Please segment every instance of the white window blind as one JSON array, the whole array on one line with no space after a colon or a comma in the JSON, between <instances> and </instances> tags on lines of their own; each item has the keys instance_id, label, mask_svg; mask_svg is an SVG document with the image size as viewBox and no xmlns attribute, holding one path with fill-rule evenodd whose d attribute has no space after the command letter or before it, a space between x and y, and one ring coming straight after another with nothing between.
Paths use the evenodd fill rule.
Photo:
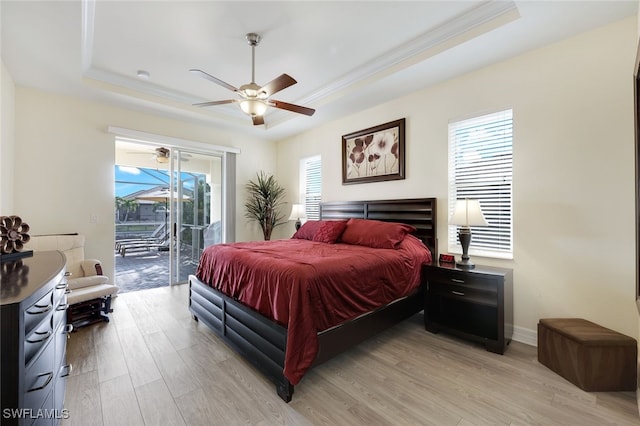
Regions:
<instances>
[{"instance_id":1,"label":"white window blind","mask_svg":"<svg viewBox=\"0 0 640 426\"><path fill-rule=\"evenodd\" d=\"M503 258L513 258L512 199L512 109L460 121L449 123L449 217L452 215L456 199L478 199L489 227L472 227L472 238L469 253L483 256ZM457 236L457 226L449 226L448 239L449 251L460 252L461 248Z\"/></svg>"},{"instance_id":2,"label":"white window blind","mask_svg":"<svg viewBox=\"0 0 640 426\"><path fill-rule=\"evenodd\" d=\"M321 156L315 156L307 158L301 160L301 175L300 180L301 200L303 200L305 207L308 220L319 220L320 216L320 208L322 183L321 166Z\"/></svg>"}]
</instances>

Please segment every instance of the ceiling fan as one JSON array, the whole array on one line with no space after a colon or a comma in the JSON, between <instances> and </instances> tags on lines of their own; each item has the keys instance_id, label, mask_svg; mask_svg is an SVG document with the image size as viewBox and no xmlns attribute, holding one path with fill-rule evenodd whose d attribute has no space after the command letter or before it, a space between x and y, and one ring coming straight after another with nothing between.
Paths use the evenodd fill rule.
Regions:
<instances>
[{"instance_id":1,"label":"ceiling fan","mask_svg":"<svg viewBox=\"0 0 640 426\"><path fill-rule=\"evenodd\" d=\"M281 101L270 99L270 96L284 89L297 83L297 81L287 74L283 74L263 86L259 86L255 81L255 47L259 44L261 37L255 33L247 33L246 38L252 49L252 67L251 82L243 85L237 88L199 69L191 69L190 72L197 74L213 82L238 94L241 98L206 102L194 104L194 106L204 107L232 103L239 103L242 110L247 114L251 116L254 125L260 125L264 124L264 120L263 115L266 111L268 107L273 107L310 116L314 114L315 110L310 108Z\"/></svg>"},{"instance_id":2,"label":"ceiling fan","mask_svg":"<svg viewBox=\"0 0 640 426\"><path fill-rule=\"evenodd\" d=\"M152 158L154 158L156 162L161 163L168 163L170 159L170 149L163 147L159 147L154 149L154 153ZM191 157L191 155L186 153L181 153L181 161L189 161L187 157ZM144 154L148 156L149 152L142 152L136 151L134 152L128 152L131 154Z\"/></svg>"},{"instance_id":3,"label":"ceiling fan","mask_svg":"<svg viewBox=\"0 0 640 426\"><path fill-rule=\"evenodd\" d=\"M155 158L158 163L168 163L170 158L170 150L166 148L162 147L159 147L155 149Z\"/></svg>"}]
</instances>

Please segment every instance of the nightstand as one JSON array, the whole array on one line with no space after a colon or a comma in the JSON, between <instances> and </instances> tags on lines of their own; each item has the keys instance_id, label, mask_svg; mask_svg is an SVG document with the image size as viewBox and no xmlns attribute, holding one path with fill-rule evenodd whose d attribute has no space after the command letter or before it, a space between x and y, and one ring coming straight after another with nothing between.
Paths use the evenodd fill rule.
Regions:
<instances>
[{"instance_id":1,"label":"nightstand","mask_svg":"<svg viewBox=\"0 0 640 426\"><path fill-rule=\"evenodd\" d=\"M473 341L483 343L488 351L503 354L513 334L513 273L511 269L482 266L477 265L473 270L461 269L443 264L422 265L422 283L426 286L424 317L425 329L434 333L443 331Z\"/></svg>"}]
</instances>

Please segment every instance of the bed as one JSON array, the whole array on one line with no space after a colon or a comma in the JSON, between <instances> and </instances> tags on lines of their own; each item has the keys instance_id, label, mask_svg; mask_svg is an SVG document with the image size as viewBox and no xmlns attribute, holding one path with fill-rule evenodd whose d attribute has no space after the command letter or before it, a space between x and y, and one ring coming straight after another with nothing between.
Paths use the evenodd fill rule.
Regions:
<instances>
[{"instance_id":1,"label":"bed","mask_svg":"<svg viewBox=\"0 0 640 426\"><path fill-rule=\"evenodd\" d=\"M287 403L291 400L295 386L309 369L422 310L424 293L419 276L420 267L409 263L409 255L424 256L417 246L427 245L429 257L416 257L424 263L436 258L436 198L321 203L321 221L331 221L331 230L351 219L350 224L378 224L384 228L389 222L409 225L404 229L411 230L411 236L398 239L394 251L383 245L376 252L376 257L393 278L381 276L379 286L376 281L379 272L364 273L355 270L359 285L366 286L366 297L342 291L357 282L347 274L349 267L334 273L343 278L329 277L329 269L304 257L308 249L311 258L335 257L323 260L339 265L339 257L346 257L348 252L355 252L364 259L366 249L358 244L343 244L342 239L349 240L346 229L337 244L306 240L302 238L269 242L239 243L212 246L203 253L196 274L189 277L190 295L189 307L194 319L203 322L275 384L278 395ZM280 299L266 290L275 281L287 281L287 296L296 303L287 302L282 314ZM242 272L240 278L227 274L228 270L238 271L243 257L255 259L255 268ZM264 266L271 263L284 262L283 276L269 274ZM268 277L258 285L242 287L237 284L243 280L250 282L257 276ZM346 293L346 298L355 300L353 310L333 293ZM283 244L295 247L289 254L274 254L268 249L283 250ZM332 307L325 311L318 308L321 299ZM327 293L316 293L317 288L327 289ZM246 297L253 292L253 299Z\"/></svg>"}]
</instances>

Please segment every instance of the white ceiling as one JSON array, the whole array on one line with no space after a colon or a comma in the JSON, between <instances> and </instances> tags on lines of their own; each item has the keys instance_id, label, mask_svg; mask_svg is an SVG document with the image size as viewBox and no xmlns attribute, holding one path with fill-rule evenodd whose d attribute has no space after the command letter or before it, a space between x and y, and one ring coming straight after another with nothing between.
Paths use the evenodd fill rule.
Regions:
<instances>
[{"instance_id":1,"label":"white ceiling","mask_svg":"<svg viewBox=\"0 0 640 426\"><path fill-rule=\"evenodd\" d=\"M283 2L207 1L0 1L2 59L16 84L108 103L173 118L202 123L275 141L335 119L590 29L636 14L639 1L370 1L287 1ZM236 87L251 81L251 49L244 38L247 32L258 32L263 38L256 50L256 83L263 85L285 72L299 81L272 98L317 109L313 117L271 109L265 115L266 126L252 126L250 118L242 113L236 103L199 109L192 103L235 98L234 93L187 71L197 67ZM151 78L146 81L136 77L137 70L149 71Z\"/></svg>"}]
</instances>

